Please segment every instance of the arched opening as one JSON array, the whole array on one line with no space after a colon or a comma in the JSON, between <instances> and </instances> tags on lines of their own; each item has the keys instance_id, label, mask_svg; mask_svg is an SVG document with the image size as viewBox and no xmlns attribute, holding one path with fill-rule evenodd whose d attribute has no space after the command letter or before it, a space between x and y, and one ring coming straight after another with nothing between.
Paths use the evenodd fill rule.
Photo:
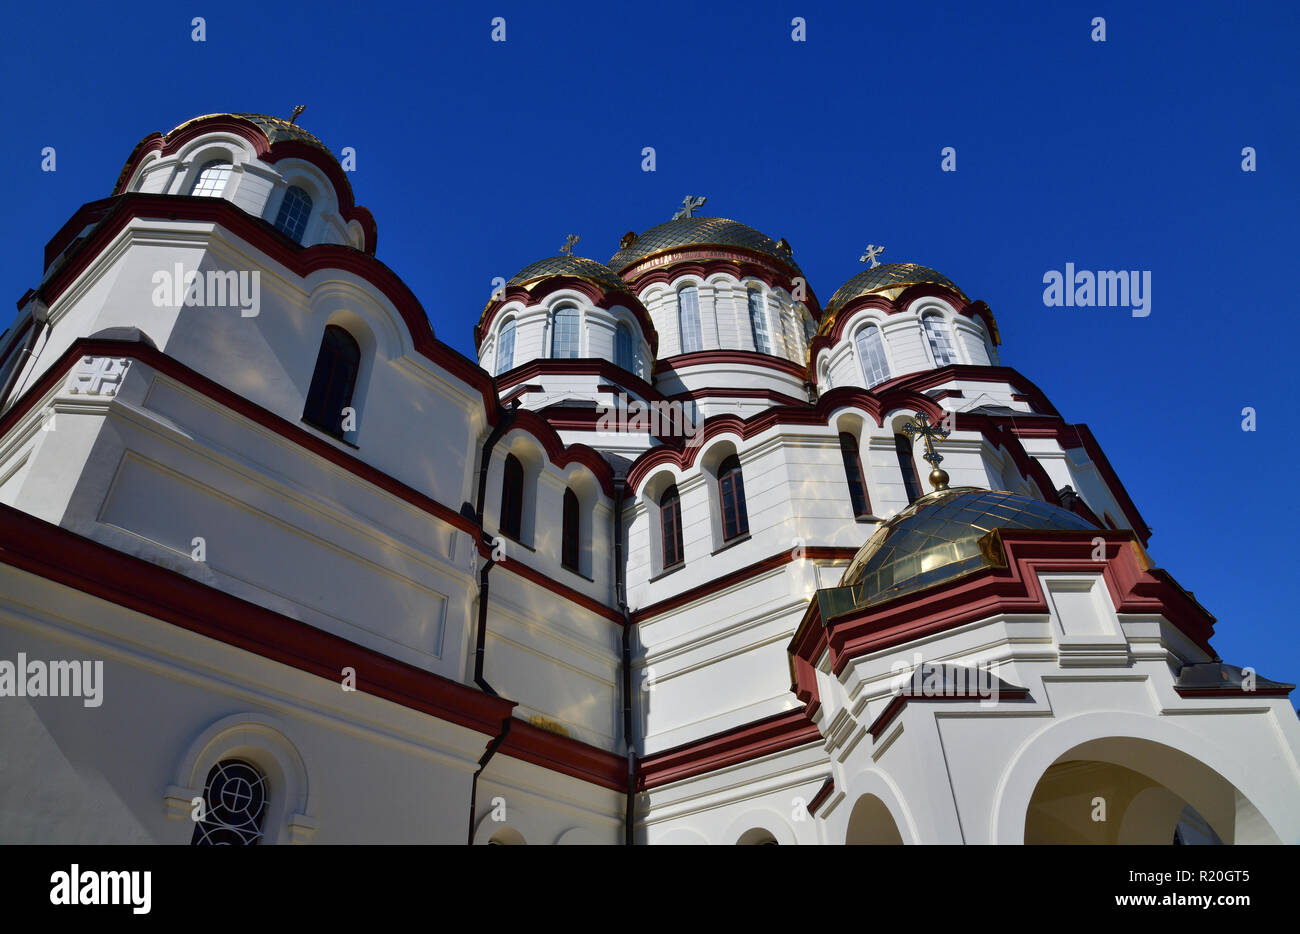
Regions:
<instances>
[{"instance_id":1,"label":"arched opening","mask_svg":"<svg viewBox=\"0 0 1300 934\"><path fill-rule=\"evenodd\" d=\"M660 498L659 505L661 538L662 570L673 568L684 562L684 552L682 532L682 523L680 499L676 485L669 485Z\"/></svg>"},{"instance_id":2,"label":"arched opening","mask_svg":"<svg viewBox=\"0 0 1300 934\"><path fill-rule=\"evenodd\" d=\"M579 501L577 496L572 489L566 488L563 495L562 516L562 563L565 568L580 573L581 538Z\"/></svg>"},{"instance_id":3,"label":"arched opening","mask_svg":"<svg viewBox=\"0 0 1300 934\"><path fill-rule=\"evenodd\" d=\"M507 454L504 463L499 526L502 533L517 541L521 538L524 495L524 469L521 461L513 454Z\"/></svg>"},{"instance_id":4,"label":"arched opening","mask_svg":"<svg viewBox=\"0 0 1300 934\"><path fill-rule=\"evenodd\" d=\"M1085 742L1061 756L1047 768L1034 787L1025 818L1025 844L1158 845L1204 843L1276 843L1281 842L1251 802L1233 784L1208 765L1179 750L1147 740L1128 737L1109 737Z\"/></svg>"},{"instance_id":5,"label":"arched opening","mask_svg":"<svg viewBox=\"0 0 1300 934\"><path fill-rule=\"evenodd\" d=\"M896 823L884 802L876 795L864 794L856 802L850 815L845 840L846 845L903 845L903 839Z\"/></svg>"},{"instance_id":6,"label":"arched opening","mask_svg":"<svg viewBox=\"0 0 1300 934\"><path fill-rule=\"evenodd\" d=\"M257 845L263 837L263 825L268 806L268 784L264 773L250 762L236 758L227 758L214 764L207 775L203 792L203 804L191 840L191 845Z\"/></svg>"},{"instance_id":7,"label":"arched opening","mask_svg":"<svg viewBox=\"0 0 1300 934\"><path fill-rule=\"evenodd\" d=\"M217 159L206 162L200 169L190 192L191 196L202 197L222 197L228 180L232 172L233 166L228 160Z\"/></svg>"},{"instance_id":8,"label":"arched opening","mask_svg":"<svg viewBox=\"0 0 1300 934\"><path fill-rule=\"evenodd\" d=\"M328 325L325 329L308 394L303 416L304 421L337 438L343 438L346 431L353 429L355 418L349 419L347 409L351 407L360 365L361 351L358 343L348 331L336 325Z\"/></svg>"},{"instance_id":9,"label":"arched opening","mask_svg":"<svg viewBox=\"0 0 1300 934\"><path fill-rule=\"evenodd\" d=\"M576 308L566 307L557 310L554 315L551 345L551 359L575 359L579 357L580 349L580 313Z\"/></svg>"},{"instance_id":10,"label":"arched opening","mask_svg":"<svg viewBox=\"0 0 1300 934\"><path fill-rule=\"evenodd\" d=\"M696 286L684 286L678 293L679 333L682 353L698 352L703 349L698 292Z\"/></svg>"},{"instance_id":11,"label":"arched opening","mask_svg":"<svg viewBox=\"0 0 1300 934\"><path fill-rule=\"evenodd\" d=\"M522 835L516 829L505 827L494 832L488 840L488 845L526 845L526 841Z\"/></svg>"},{"instance_id":12,"label":"arched opening","mask_svg":"<svg viewBox=\"0 0 1300 934\"><path fill-rule=\"evenodd\" d=\"M958 359L948 324L942 315L936 312L928 312L922 316L921 321L923 332L925 333L935 366L940 367L956 364Z\"/></svg>"},{"instance_id":13,"label":"arched opening","mask_svg":"<svg viewBox=\"0 0 1300 934\"><path fill-rule=\"evenodd\" d=\"M513 367L516 323L515 318L511 317L504 322L499 333L496 356L495 375L501 375Z\"/></svg>"},{"instance_id":14,"label":"arched opening","mask_svg":"<svg viewBox=\"0 0 1300 934\"><path fill-rule=\"evenodd\" d=\"M911 439L901 433L895 435L895 449L906 494L909 503L914 502L922 496L921 486L914 458Z\"/></svg>"},{"instance_id":15,"label":"arched opening","mask_svg":"<svg viewBox=\"0 0 1300 934\"><path fill-rule=\"evenodd\" d=\"M856 331L855 344L866 387L871 388L890 378L890 373L880 329L874 325L867 325Z\"/></svg>"},{"instance_id":16,"label":"arched opening","mask_svg":"<svg viewBox=\"0 0 1300 934\"><path fill-rule=\"evenodd\" d=\"M766 829L760 827L751 829L742 834L736 842L736 845L779 845L778 841L772 833Z\"/></svg>"},{"instance_id":17,"label":"arched opening","mask_svg":"<svg viewBox=\"0 0 1300 934\"><path fill-rule=\"evenodd\" d=\"M765 305L762 293L757 288L750 288L747 292L748 309L753 343L756 351L765 354L772 354L772 348L767 321Z\"/></svg>"}]
</instances>

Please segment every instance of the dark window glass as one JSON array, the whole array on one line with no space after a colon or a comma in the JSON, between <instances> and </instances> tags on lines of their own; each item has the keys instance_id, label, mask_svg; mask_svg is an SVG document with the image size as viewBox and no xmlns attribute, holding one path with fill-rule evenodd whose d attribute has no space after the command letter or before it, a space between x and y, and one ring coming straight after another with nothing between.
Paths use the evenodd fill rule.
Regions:
<instances>
[{"instance_id":1,"label":"dark window glass","mask_svg":"<svg viewBox=\"0 0 1300 934\"><path fill-rule=\"evenodd\" d=\"M301 244L312 209L312 199L304 190L296 186L292 186L287 190L279 209L274 227L297 242Z\"/></svg>"},{"instance_id":2,"label":"dark window glass","mask_svg":"<svg viewBox=\"0 0 1300 934\"><path fill-rule=\"evenodd\" d=\"M522 463L511 453L505 460L501 507L500 528L503 533L516 540L520 539L523 506L524 472Z\"/></svg>"},{"instance_id":3,"label":"dark window glass","mask_svg":"<svg viewBox=\"0 0 1300 934\"><path fill-rule=\"evenodd\" d=\"M851 433L841 433L839 437L843 463L854 515L859 517L870 515L870 505L856 438Z\"/></svg>"},{"instance_id":4,"label":"dark window glass","mask_svg":"<svg viewBox=\"0 0 1300 934\"><path fill-rule=\"evenodd\" d=\"M663 563L665 570L681 563L684 559L681 512L679 495L675 486L670 486L661 497L660 507L663 553Z\"/></svg>"},{"instance_id":5,"label":"dark window glass","mask_svg":"<svg viewBox=\"0 0 1300 934\"><path fill-rule=\"evenodd\" d=\"M209 771L204 788L202 818L196 823L191 845L256 845L262 837L262 823L267 806L267 786L263 774L248 762L236 758L220 761Z\"/></svg>"},{"instance_id":6,"label":"dark window glass","mask_svg":"<svg viewBox=\"0 0 1300 934\"><path fill-rule=\"evenodd\" d=\"M330 325L325 330L312 379L303 418L308 423L338 438L343 438L344 409L351 405L360 361L360 349L354 338L341 327Z\"/></svg>"},{"instance_id":7,"label":"dark window glass","mask_svg":"<svg viewBox=\"0 0 1300 934\"><path fill-rule=\"evenodd\" d=\"M895 443L898 460L909 503L914 502L922 496L919 478L917 472L910 439L902 434L896 434Z\"/></svg>"},{"instance_id":8,"label":"dark window glass","mask_svg":"<svg viewBox=\"0 0 1300 934\"><path fill-rule=\"evenodd\" d=\"M579 571L580 534L579 529L579 506L578 499L571 489L566 489L563 500L562 560L564 567L575 571Z\"/></svg>"},{"instance_id":9,"label":"dark window glass","mask_svg":"<svg viewBox=\"0 0 1300 934\"><path fill-rule=\"evenodd\" d=\"M731 455L723 461L719 469L718 478L722 512L724 541L729 541L748 533L748 527L743 480L739 461L737 455Z\"/></svg>"}]
</instances>

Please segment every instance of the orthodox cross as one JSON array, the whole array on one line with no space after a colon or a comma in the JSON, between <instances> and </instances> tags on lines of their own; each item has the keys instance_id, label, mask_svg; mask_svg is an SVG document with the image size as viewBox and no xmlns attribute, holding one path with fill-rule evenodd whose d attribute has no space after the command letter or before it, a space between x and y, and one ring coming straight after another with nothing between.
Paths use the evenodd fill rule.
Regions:
<instances>
[{"instance_id":1,"label":"orthodox cross","mask_svg":"<svg viewBox=\"0 0 1300 934\"><path fill-rule=\"evenodd\" d=\"M696 196L688 195L682 200L683 207L673 215L673 220L692 217L694 210L703 206L707 199L705 196Z\"/></svg>"},{"instance_id":2,"label":"orthodox cross","mask_svg":"<svg viewBox=\"0 0 1300 934\"><path fill-rule=\"evenodd\" d=\"M289 122L296 125L296 120L306 109L305 105L298 105L294 107L291 118Z\"/></svg>"},{"instance_id":3,"label":"orthodox cross","mask_svg":"<svg viewBox=\"0 0 1300 934\"><path fill-rule=\"evenodd\" d=\"M566 236L564 244L560 249L560 254L568 256L572 256L572 252L573 248L580 239L578 235L570 234Z\"/></svg>"},{"instance_id":4,"label":"orthodox cross","mask_svg":"<svg viewBox=\"0 0 1300 934\"><path fill-rule=\"evenodd\" d=\"M882 246L877 246L873 244L869 244L867 249L864 254L860 257L859 262L870 262L870 268L874 268L879 265L876 258L879 254L883 253L885 248Z\"/></svg>"},{"instance_id":5,"label":"orthodox cross","mask_svg":"<svg viewBox=\"0 0 1300 934\"><path fill-rule=\"evenodd\" d=\"M929 481L935 490L947 490L949 475L938 466L944 458L935 451L934 440L946 440L950 433L930 423L928 414L919 410L906 422L900 427L914 443L918 435L924 440L926 451L923 457L933 468L929 476Z\"/></svg>"}]
</instances>

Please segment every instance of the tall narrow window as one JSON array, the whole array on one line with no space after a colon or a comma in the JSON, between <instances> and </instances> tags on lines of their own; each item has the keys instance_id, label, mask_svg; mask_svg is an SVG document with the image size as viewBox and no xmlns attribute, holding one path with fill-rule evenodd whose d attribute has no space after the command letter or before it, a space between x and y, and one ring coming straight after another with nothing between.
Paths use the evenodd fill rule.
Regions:
<instances>
[{"instance_id":1,"label":"tall narrow window","mask_svg":"<svg viewBox=\"0 0 1300 934\"><path fill-rule=\"evenodd\" d=\"M579 354L579 313L577 309L569 308L557 310L554 316L554 323L551 346L551 357L555 359L570 359L577 358Z\"/></svg>"},{"instance_id":2,"label":"tall narrow window","mask_svg":"<svg viewBox=\"0 0 1300 934\"><path fill-rule=\"evenodd\" d=\"M867 388L870 388L888 379L890 374L885 354L880 330L874 324L858 329L855 341Z\"/></svg>"},{"instance_id":3,"label":"tall narrow window","mask_svg":"<svg viewBox=\"0 0 1300 934\"><path fill-rule=\"evenodd\" d=\"M772 351L762 293L755 289L747 291L749 316L755 349L761 353L770 354Z\"/></svg>"},{"instance_id":4,"label":"tall narrow window","mask_svg":"<svg viewBox=\"0 0 1300 934\"><path fill-rule=\"evenodd\" d=\"M840 433L839 438L843 464L850 494L851 503L855 517L869 516L871 512L864 475L860 459L857 440L851 433Z\"/></svg>"},{"instance_id":5,"label":"tall narrow window","mask_svg":"<svg viewBox=\"0 0 1300 934\"><path fill-rule=\"evenodd\" d=\"M719 467L718 479L722 516L724 541L729 541L748 533L747 515L741 467L738 457L733 454L726 458Z\"/></svg>"},{"instance_id":6,"label":"tall narrow window","mask_svg":"<svg viewBox=\"0 0 1300 934\"><path fill-rule=\"evenodd\" d=\"M633 339L631 330L624 322L617 325L615 332L615 364L619 367L633 373L635 369L635 357Z\"/></svg>"},{"instance_id":7,"label":"tall narrow window","mask_svg":"<svg viewBox=\"0 0 1300 934\"><path fill-rule=\"evenodd\" d=\"M504 323L499 334L496 364L496 374L500 375L512 368L513 363L515 336L515 319L511 318Z\"/></svg>"},{"instance_id":8,"label":"tall narrow window","mask_svg":"<svg viewBox=\"0 0 1300 934\"><path fill-rule=\"evenodd\" d=\"M688 286L681 289L678 294L679 304L679 325L682 353L690 353L702 350L702 337L697 289L693 286Z\"/></svg>"},{"instance_id":9,"label":"tall narrow window","mask_svg":"<svg viewBox=\"0 0 1300 934\"><path fill-rule=\"evenodd\" d=\"M196 822L190 845L256 845L263 836L262 825L268 803L267 784L264 776L255 766L241 759L226 759L215 764L208 773L203 794L202 818Z\"/></svg>"},{"instance_id":10,"label":"tall narrow window","mask_svg":"<svg viewBox=\"0 0 1300 934\"><path fill-rule=\"evenodd\" d=\"M287 189L274 224L275 228L300 244L304 236L313 205L311 197L300 187L292 186Z\"/></svg>"},{"instance_id":11,"label":"tall narrow window","mask_svg":"<svg viewBox=\"0 0 1300 934\"><path fill-rule=\"evenodd\" d=\"M222 160L213 160L204 164L200 169L190 193L192 196L211 197L219 197L223 194L226 183L232 171L232 163Z\"/></svg>"},{"instance_id":12,"label":"tall narrow window","mask_svg":"<svg viewBox=\"0 0 1300 934\"><path fill-rule=\"evenodd\" d=\"M936 366L945 366L957 363L957 357L949 332L948 327L942 316L936 313L928 313L922 317L922 325L928 341Z\"/></svg>"},{"instance_id":13,"label":"tall narrow window","mask_svg":"<svg viewBox=\"0 0 1300 934\"><path fill-rule=\"evenodd\" d=\"M562 562L565 567L576 572L580 569L579 561L580 553L580 531L579 526L580 518L578 498L571 489L566 489L563 498L562 537Z\"/></svg>"},{"instance_id":14,"label":"tall narrow window","mask_svg":"<svg viewBox=\"0 0 1300 934\"><path fill-rule=\"evenodd\" d=\"M922 493L914 459L911 440L903 434L895 434L895 441L896 452L905 488L909 503L914 502L921 497Z\"/></svg>"},{"instance_id":15,"label":"tall narrow window","mask_svg":"<svg viewBox=\"0 0 1300 934\"><path fill-rule=\"evenodd\" d=\"M524 472L522 463L514 454L508 454L504 466L500 521L500 530L506 535L518 541L521 533L524 485Z\"/></svg>"},{"instance_id":16,"label":"tall narrow window","mask_svg":"<svg viewBox=\"0 0 1300 934\"><path fill-rule=\"evenodd\" d=\"M684 558L680 501L677 489L674 485L668 487L660 498L660 510L663 559L663 565L665 570L681 564Z\"/></svg>"},{"instance_id":17,"label":"tall narrow window","mask_svg":"<svg viewBox=\"0 0 1300 934\"><path fill-rule=\"evenodd\" d=\"M304 421L338 438L344 437L345 409L351 406L360 360L360 349L354 338L340 326L328 325L325 330L314 371L303 416Z\"/></svg>"}]
</instances>

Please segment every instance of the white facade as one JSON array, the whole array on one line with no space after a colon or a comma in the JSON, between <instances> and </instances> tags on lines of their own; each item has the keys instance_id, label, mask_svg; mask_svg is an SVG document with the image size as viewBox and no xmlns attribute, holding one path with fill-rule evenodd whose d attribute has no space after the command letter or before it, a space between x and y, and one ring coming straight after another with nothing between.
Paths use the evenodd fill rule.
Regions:
<instances>
[{"instance_id":1,"label":"white facade","mask_svg":"<svg viewBox=\"0 0 1300 934\"><path fill-rule=\"evenodd\" d=\"M573 268L505 289L480 319L477 366L437 342L414 296L373 258L373 231L331 158L304 130L257 115L212 115L140 144L111 202L89 204L51 245L41 283L0 345L0 505L9 530L0 558L0 731L22 755L0 772L0 842L189 842L209 770L228 759L250 763L266 780L261 842L624 843L632 750L631 837L646 843L1040 842L1169 842L1192 808L1224 842L1300 841L1300 727L1283 689L1202 697L1177 680L1186 666L1212 662L1196 606L1115 596L1125 575L1159 574L1137 559L1149 533L1085 427L1067 424L1024 376L1000 365L990 316L935 278L857 294L828 313L807 297L787 249L732 221L714 241L672 243L619 270ZM938 448L953 485L1005 490L1094 517L1110 545L1104 570L1042 568L1025 587L1045 602L1003 602L945 629L931 613L924 634L879 650L827 647L799 672L799 643L813 607L878 528L909 505L908 470L923 481L929 466L896 439L918 408L953 428ZM870 729L896 698L891 664L915 658L988 669L1028 697L990 706L975 700L908 700L877 737ZM7 692L3 662L102 660L101 703ZM241 303L187 302L158 282L177 271L257 276L256 313ZM326 328L345 331L357 349L339 429L322 428L313 401L327 396ZM1062 815L1079 797L1107 797L1115 817L1101 829ZM889 376L873 382L856 340L862 327L878 327ZM311 195L300 238L276 228L291 186ZM659 413L675 407L691 421L647 426L614 407L619 398ZM218 194L193 194L204 165L231 163ZM576 351L556 353L556 317L576 311ZM694 289L699 346L683 333L682 289ZM856 454L868 504L854 508L846 450ZM948 342L939 355L924 316L937 314ZM631 367L619 359L618 328L631 335ZM509 366L499 358L506 323L514 328ZM664 519L673 488L681 517Z\"/></svg>"}]
</instances>

